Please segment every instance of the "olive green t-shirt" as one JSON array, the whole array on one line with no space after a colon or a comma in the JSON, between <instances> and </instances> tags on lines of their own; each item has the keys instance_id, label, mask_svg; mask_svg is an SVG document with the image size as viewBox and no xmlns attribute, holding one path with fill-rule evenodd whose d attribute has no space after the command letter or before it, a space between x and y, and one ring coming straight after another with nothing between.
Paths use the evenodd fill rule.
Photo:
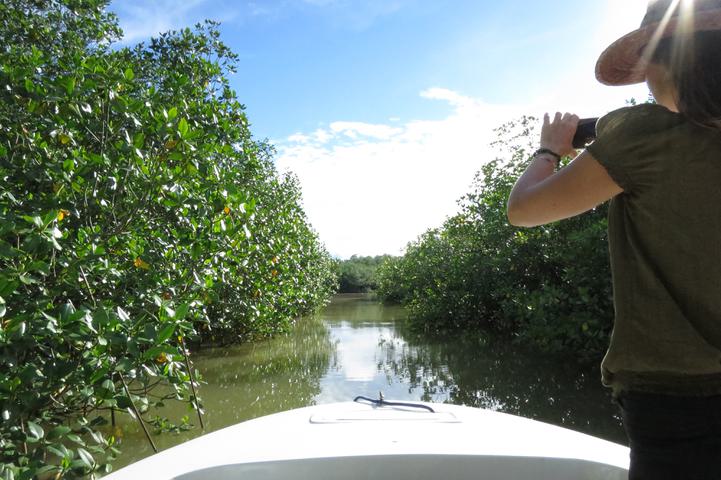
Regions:
<instances>
[{"instance_id":1,"label":"olive green t-shirt","mask_svg":"<svg viewBox=\"0 0 721 480\"><path fill-rule=\"evenodd\" d=\"M698 126L660 105L645 104L617 110L601 118L597 125L597 140L587 149L624 191L611 200L609 211L609 243L614 294L615 322L609 349L602 363L603 382L617 391L630 390L672 394L704 395L721 393L721 210L721 132Z\"/></svg>"}]
</instances>

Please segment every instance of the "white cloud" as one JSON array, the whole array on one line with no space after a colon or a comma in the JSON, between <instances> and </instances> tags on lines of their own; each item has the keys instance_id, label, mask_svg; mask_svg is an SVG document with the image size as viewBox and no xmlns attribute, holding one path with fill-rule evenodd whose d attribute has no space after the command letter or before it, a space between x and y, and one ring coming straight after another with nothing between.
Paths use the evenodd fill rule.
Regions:
<instances>
[{"instance_id":1,"label":"white cloud","mask_svg":"<svg viewBox=\"0 0 721 480\"><path fill-rule=\"evenodd\" d=\"M352 139L356 139L360 137L368 137L381 140L387 140L396 135L402 132L402 128L394 128L386 125L370 124L359 122L334 122L330 124L330 130L335 134L341 134ZM316 133L321 135L326 139L332 138L327 132L320 130Z\"/></svg>"},{"instance_id":2,"label":"white cloud","mask_svg":"<svg viewBox=\"0 0 721 480\"><path fill-rule=\"evenodd\" d=\"M419 93L425 99L447 102L451 113L443 120L415 120L387 125L358 122L334 122L309 134L297 134L277 143L279 153L276 162L280 171L294 171L301 181L305 208L311 221L332 254L342 257L353 255L400 254L407 243L429 228L440 226L446 217L457 212L457 199L468 191L474 175L484 163L496 157L496 152L489 146L494 139L494 129L506 122L526 114L541 117L544 112L571 108L582 116L599 116L624 104L624 100L633 97L644 101L647 93L645 86L618 88L603 87L580 75L563 77L547 95L528 105L495 105L442 88L431 88Z\"/></svg>"},{"instance_id":3,"label":"white cloud","mask_svg":"<svg viewBox=\"0 0 721 480\"><path fill-rule=\"evenodd\" d=\"M292 143L301 144L306 144L310 142L311 138L308 136L301 133L296 133L292 135L287 139L287 140Z\"/></svg>"},{"instance_id":4,"label":"white cloud","mask_svg":"<svg viewBox=\"0 0 721 480\"><path fill-rule=\"evenodd\" d=\"M439 100L445 100L453 106L458 108L471 107L471 108L480 104L478 101L447 89L435 87L434 88L430 88L420 93L420 96L428 99Z\"/></svg>"},{"instance_id":5,"label":"white cloud","mask_svg":"<svg viewBox=\"0 0 721 480\"><path fill-rule=\"evenodd\" d=\"M176 30L194 25L196 23L208 18L218 21L228 21L235 17L236 9L224 1L220 2L210 2L210 0L186 0L182 1L172 0L115 0L110 7L118 16L120 20L120 25L124 33L122 43L131 43L144 40L170 30Z\"/></svg>"},{"instance_id":6,"label":"white cloud","mask_svg":"<svg viewBox=\"0 0 721 480\"><path fill-rule=\"evenodd\" d=\"M439 224L456 209L456 199L467 190L475 171L492 156L489 146L492 129L519 112L511 109L491 105L436 88L434 95L453 99L454 111L446 119L439 121L413 121L394 126L348 122L332 122L329 128L317 131L312 135L325 139L323 143L310 141L308 136L294 136L279 144L278 166L281 171L292 170L299 176L303 187L304 203L311 221L332 253L344 257L355 254L399 253L406 243L428 228Z\"/></svg>"}]
</instances>

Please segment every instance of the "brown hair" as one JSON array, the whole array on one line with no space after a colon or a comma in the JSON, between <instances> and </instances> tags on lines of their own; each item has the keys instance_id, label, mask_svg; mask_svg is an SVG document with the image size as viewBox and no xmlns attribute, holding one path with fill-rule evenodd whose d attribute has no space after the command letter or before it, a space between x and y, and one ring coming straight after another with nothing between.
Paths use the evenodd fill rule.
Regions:
<instances>
[{"instance_id":1,"label":"brown hair","mask_svg":"<svg viewBox=\"0 0 721 480\"><path fill-rule=\"evenodd\" d=\"M669 69L678 94L677 103L679 111L695 123L703 126L721 130L721 31L701 31L685 37L669 37L661 40L651 58L653 62L663 65Z\"/></svg>"}]
</instances>

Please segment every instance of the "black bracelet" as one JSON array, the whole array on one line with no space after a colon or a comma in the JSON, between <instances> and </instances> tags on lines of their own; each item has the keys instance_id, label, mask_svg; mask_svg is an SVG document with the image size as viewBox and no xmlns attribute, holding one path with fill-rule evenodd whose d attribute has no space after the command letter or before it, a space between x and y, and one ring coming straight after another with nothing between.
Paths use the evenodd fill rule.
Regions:
<instances>
[{"instance_id":1,"label":"black bracelet","mask_svg":"<svg viewBox=\"0 0 721 480\"><path fill-rule=\"evenodd\" d=\"M556 158L556 165L560 164L561 158L561 156L555 152L549 149L545 148L540 148L533 153L532 157L534 158L539 155L543 154L547 154L552 156Z\"/></svg>"}]
</instances>

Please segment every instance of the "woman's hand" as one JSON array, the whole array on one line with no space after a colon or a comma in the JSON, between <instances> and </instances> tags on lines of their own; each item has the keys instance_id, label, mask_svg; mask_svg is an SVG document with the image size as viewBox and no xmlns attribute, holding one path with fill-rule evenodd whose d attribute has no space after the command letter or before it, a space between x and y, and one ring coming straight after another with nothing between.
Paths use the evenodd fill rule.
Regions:
<instances>
[{"instance_id":1,"label":"woman's hand","mask_svg":"<svg viewBox=\"0 0 721 480\"><path fill-rule=\"evenodd\" d=\"M541 133L541 148L546 148L558 154L562 157L567 156L576 156L577 153L572 145L573 138L577 130L579 120L579 116L568 113L562 114L558 111L551 123L549 113L544 114L544 120Z\"/></svg>"},{"instance_id":2,"label":"woman's hand","mask_svg":"<svg viewBox=\"0 0 721 480\"><path fill-rule=\"evenodd\" d=\"M606 169L586 150L563 168L554 173L554 168L547 161L534 159L514 185L508 200L508 218L511 225L528 227L545 224L577 215L591 209L617 195L623 191L609 175ZM549 115L545 113L541 136L541 147L549 149L562 156L576 155L572 141L578 126L579 119L576 115L556 113L554 120L550 121Z\"/></svg>"}]
</instances>

